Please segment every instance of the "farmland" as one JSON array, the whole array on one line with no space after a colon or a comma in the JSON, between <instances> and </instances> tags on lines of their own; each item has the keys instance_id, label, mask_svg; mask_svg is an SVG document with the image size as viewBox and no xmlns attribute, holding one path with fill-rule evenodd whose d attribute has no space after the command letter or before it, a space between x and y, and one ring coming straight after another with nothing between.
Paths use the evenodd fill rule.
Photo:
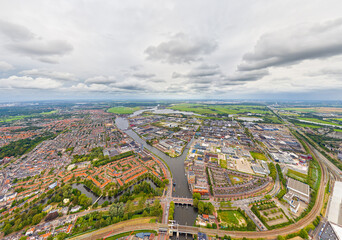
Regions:
<instances>
[{"instance_id":1,"label":"farmland","mask_svg":"<svg viewBox=\"0 0 342 240\"><path fill-rule=\"evenodd\" d=\"M338 113L342 113L342 108L334 107L298 107L299 108L295 107L291 108L279 108L286 111L294 112L311 113L331 113L333 112Z\"/></svg>"},{"instance_id":2,"label":"farmland","mask_svg":"<svg viewBox=\"0 0 342 240\"><path fill-rule=\"evenodd\" d=\"M215 115L220 114L242 114L246 113L259 114L272 114L265 106L257 105L210 105L196 104L192 104L182 103L184 104L179 104L169 107L170 109L182 111L189 111L200 114L211 114Z\"/></svg>"},{"instance_id":3,"label":"farmland","mask_svg":"<svg viewBox=\"0 0 342 240\"><path fill-rule=\"evenodd\" d=\"M141 109L139 108L141 107L112 107L107 110L107 112L118 114L131 114L136 111Z\"/></svg>"},{"instance_id":4,"label":"farmland","mask_svg":"<svg viewBox=\"0 0 342 240\"><path fill-rule=\"evenodd\" d=\"M333 125L340 125L329 121L317 119L318 118L303 118L302 117L298 118L298 119L312 122L324 124Z\"/></svg>"}]
</instances>

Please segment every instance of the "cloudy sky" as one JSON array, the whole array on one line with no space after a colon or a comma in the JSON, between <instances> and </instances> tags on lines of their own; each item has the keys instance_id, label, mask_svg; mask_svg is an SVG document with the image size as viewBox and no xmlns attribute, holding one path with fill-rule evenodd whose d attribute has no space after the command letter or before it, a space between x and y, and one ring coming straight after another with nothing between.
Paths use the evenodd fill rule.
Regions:
<instances>
[{"instance_id":1,"label":"cloudy sky","mask_svg":"<svg viewBox=\"0 0 342 240\"><path fill-rule=\"evenodd\" d=\"M229 99L243 98L252 99L285 99L342 100L342 2L326 0L279 1L273 0L204 1L198 0L189 1L127 0L123 1L101 0L86 1L74 0L42 1L30 0L6 0L0 2L0 101L68 99Z\"/></svg>"}]
</instances>

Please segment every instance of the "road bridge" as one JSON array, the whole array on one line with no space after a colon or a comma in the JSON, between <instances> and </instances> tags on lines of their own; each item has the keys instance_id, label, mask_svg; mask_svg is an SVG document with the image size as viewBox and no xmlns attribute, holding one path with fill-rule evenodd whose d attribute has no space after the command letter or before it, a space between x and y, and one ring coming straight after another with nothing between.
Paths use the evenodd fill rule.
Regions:
<instances>
[{"instance_id":1,"label":"road bridge","mask_svg":"<svg viewBox=\"0 0 342 240\"><path fill-rule=\"evenodd\" d=\"M183 198L173 197L172 200L175 204L184 205L191 205L192 207L193 203L193 199L191 198Z\"/></svg>"}]
</instances>

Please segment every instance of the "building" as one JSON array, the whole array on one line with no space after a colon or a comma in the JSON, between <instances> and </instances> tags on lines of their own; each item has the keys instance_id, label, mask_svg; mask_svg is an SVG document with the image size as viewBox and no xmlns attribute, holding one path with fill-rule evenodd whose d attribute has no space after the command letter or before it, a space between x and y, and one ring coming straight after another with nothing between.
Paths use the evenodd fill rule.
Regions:
<instances>
[{"instance_id":1,"label":"building","mask_svg":"<svg viewBox=\"0 0 342 240\"><path fill-rule=\"evenodd\" d=\"M284 195L283 198L284 200L288 202L290 206L290 210L295 213L297 213L299 209L300 205L300 203L296 198L293 192L291 191L290 191Z\"/></svg>"},{"instance_id":2,"label":"building","mask_svg":"<svg viewBox=\"0 0 342 240\"><path fill-rule=\"evenodd\" d=\"M288 178L287 185L288 193L292 193L293 195L294 196L291 198L295 197L306 203L309 203L310 199L310 189L309 185L296 180L291 178Z\"/></svg>"},{"instance_id":3,"label":"building","mask_svg":"<svg viewBox=\"0 0 342 240\"><path fill-rule=\"evenodd\" d=\"M319 234L318 239L321 240L342 240L342 227L333 223L328 221L325 225L323 229Z\"/></svg>"},{"instance_id":4,"label":"building","mask_svg":"<svg viewBox=\"0 0 342 240\"><path fill-rule=\"evenodd\" d=\"M329 221L336 224L342 225L342 182L338 181L336 181L334 185L333 191L330 202L328 212L328 216L327 216Z\"/></svg>"},{"instance_id":5,"label":"building","mask_svg":"<svg viewBox=\"0 0 342 240\"><path fill-rule=\"evenodd\" d=\"M52 189L56 187L57 185L57 181L53 183L54 184L49 185L49 189Z\"/></svg>"},{"instance_id":6,"label":"building","mask_svg":"<svg viewBox=\"0 0 342 240\"><path fill-rule=\"evenodd\" d=\"M338 159L341 160L342 160L342 152L338 152Z\"/></svg>"},{"instance_id":7,"label":"building","mask_svg":"<svg viewBox=\"0 0 342 240\"><path fill-rule=\"evenodd\" d=\"M46 206L43 210L43 212L50 212L52 210L52 206L50 205Z\"/></svg>"},{"instance_id":8,"label":"building","mask_svg":"<svg viewBox=\"0 0 342 240\"><path fill-rule=\"evenodd\" d=\"M81 208L82 207L78 205L73 207L70 209L70 211L71 213L78 212Z\"/></svg>"}]
</instances>

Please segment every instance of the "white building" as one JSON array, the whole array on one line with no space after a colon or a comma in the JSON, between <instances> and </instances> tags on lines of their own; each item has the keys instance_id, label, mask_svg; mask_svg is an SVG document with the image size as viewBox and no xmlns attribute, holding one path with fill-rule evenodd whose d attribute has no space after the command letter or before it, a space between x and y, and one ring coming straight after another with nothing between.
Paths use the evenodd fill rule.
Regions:
<instances>
[{"instance_id":1,"label":"white building","mask_svg":"<svg viewBox=\"0 0 342 240\"><path fill-rule=\"evenodd\" d=\"M342 182L338 181L336 181L334 185L333 192L330 200L328 212L328 220L336 224L338 224L342 225Z\"/></svg>"}]
</instances>

